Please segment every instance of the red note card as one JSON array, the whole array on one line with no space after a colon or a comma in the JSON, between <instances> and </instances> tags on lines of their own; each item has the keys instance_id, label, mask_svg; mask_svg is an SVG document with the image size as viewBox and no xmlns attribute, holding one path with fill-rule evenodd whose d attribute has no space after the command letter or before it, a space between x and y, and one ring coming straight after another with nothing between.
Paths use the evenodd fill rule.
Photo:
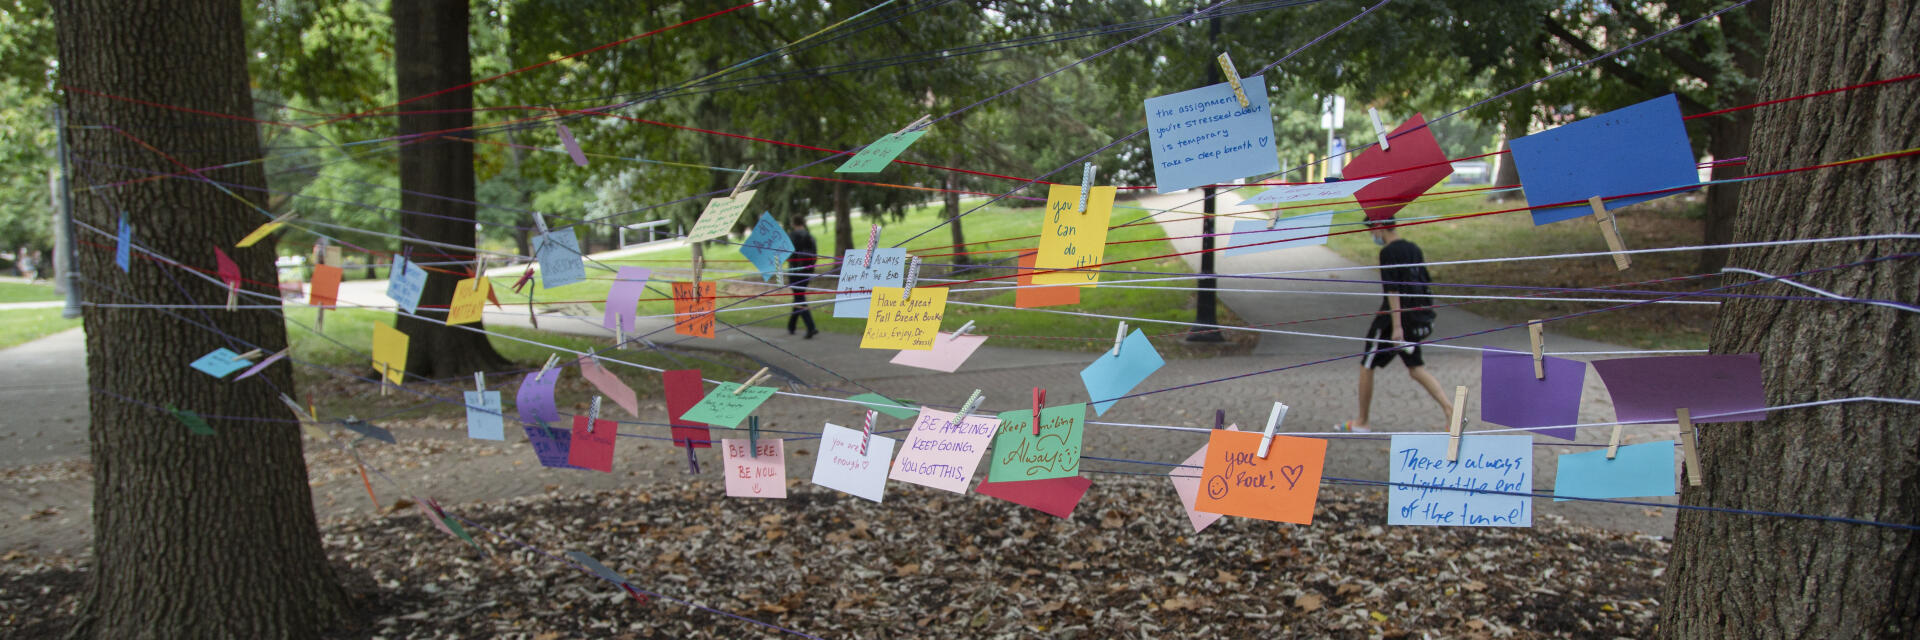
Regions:
<instances>
[{"instance_id":1,"label":"red note card","mask_svg":"<svg viewBox=\"0 0 1920 640\"><path fill-rule=\"evenodd\" d=\"M1091 480L1083 476L1037 480L1004 482L983 482L975 488L977 493L1027 506L1061 518L1069 518L1090 487Z\"/></svg>"},{"instance_id":2,"label":"red note card","mask_svg":"<svg viewBox=\"0 0 1920 640\"><path fill-rule=\"evenodd\" d=\"M216 246L217 274L219 279L231 287L238 287L242 281L241 271L237 264L221 249Z\"/></svg>"},{"instance_id":3,"label":"red note card","mask_svg":"<svg viewBox=\"0 0 1920 640\"><path fill-rule=\"evenodd\" d=\"M590 426L588 416L574 415L571 440L567 463L573 466L605 472L611 472L611 466L618 430L618 423L612 420L594 420Z\"/></svg>"},{"instance_id":4,"label":"red note card","mask_svg":"<svg viewBox=\"0 0 1920 640\"><path fill-rule=\"evenodd\" d=\"M1424 127L1425 119L1416 113L1392 132L1388 141L1391 149L1383 150L1377 146L1369 147L1343 169L1343 175L1353 179L1376 177L1383 178L1357 191L1354 197L1366 211L1366 221L1389 219L1413 200L1444 180L1452 173L1452 167L1429 127Z\"/></svg>"},{"instance_id":5,"label":"red note card","mask_svg":"<svg viewBox=\"0 0 1920 640\"><path fill-rule=\"evenodd\" d=\"M699 370L669 370L662 373L665 399L675 447L685 447L690 438L695 448L711 448L710 437L707 424L684 420L679 417L703 400L706 394Z\"/></svg>"}]
</instances>

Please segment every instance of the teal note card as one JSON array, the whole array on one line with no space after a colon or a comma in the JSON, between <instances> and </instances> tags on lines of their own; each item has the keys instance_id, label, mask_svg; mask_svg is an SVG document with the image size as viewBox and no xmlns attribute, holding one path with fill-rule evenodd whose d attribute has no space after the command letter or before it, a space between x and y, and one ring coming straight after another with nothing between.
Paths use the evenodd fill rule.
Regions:
<instances>
[{"instance_id":1,"label":"teal note card","mask_svg":"<svg viewBox=\"0 0 1920 640\"><path fill-rule=\"evenodd\" d=\"M919 411L915 408L875 393L867 393L850 397L849 399L862 404L867 408L898 419L911 419L917 417Z\"/></svg>"},{"instance_id":2,"label":"teal note card","mask_svg":"<svg viewBox=\"0 0 1920 640\"><path fill-rule=\"evenodd\" d=\"M225 348L219 348L202 356L190 364L193 368L216 378L223 378L251 364L248 360L242 359L240 355Z\"/></svg>"},{"instance_id":3,"label":"teal note card","mask_svg":"<svg viewBox=\"0 0 1920 640\"><path fill-rule=\"evenodd\" d=\"M1615 459L1607 460L1605 449L1559 456L1554 491L1556 501L1564 501L1568 498L1603 498L1662 497L1676 495L1675 441L1660 441L1619 447Z\"/></svg>"},{"instance_id":4,"label":"teal note card","mask_svg":"<svg viewBox=\"0 0 1920 640\"><path fill-rule=\"evenodd\" d=\"M888 134L868 145L855 154L852 158L835 170L836 173L874 173L882 171L900 154L926 133L926 129L902 134Z\"/></svg>"},{"instance_id":5,"label":"teal note card","mask_svg":"<svg viewBox=\"0 0 1920 640\"><path fill-rule=\"evenodd\" d=\"M713 391L681 416L681 420L731 428L735 428L777 391L774 387L748 387L736 394L735 390L740 387L739 383L719 383Z\"/></svg>"},{"instance_id":6,"label":"teal note card","mask_svg":"<svg viewBox=\"0 0 1920 640\"><path fill-rule=\"evenodd\" d=\"M585 269L581 251L573 229L566 228L539 235L534 240L535 255L540 263L540 273L542 288L553 288L583 281L585 277Z\"/></svg>"},{"instance_id":7,"label":"teal note card","mask_svg":"<svg viewBox=\"0 0 1920 640\"><path fill-rule=\"evenodd\" d=\"M406 256L396 255L391 266L387 294L398 306L409 314L416 313L427 279L426 271L414 263Z\"/></svg>"}]
</instances>

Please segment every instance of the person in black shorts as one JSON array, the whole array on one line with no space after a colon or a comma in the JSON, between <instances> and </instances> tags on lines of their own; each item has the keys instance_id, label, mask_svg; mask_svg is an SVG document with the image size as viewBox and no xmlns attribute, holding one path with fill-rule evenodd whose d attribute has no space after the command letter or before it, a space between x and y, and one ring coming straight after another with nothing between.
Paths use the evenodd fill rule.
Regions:
<instances>
[{"instance_id":1,"label":"person in black shorts","mask_svg":"<svg viewBox=\"0 0 1920 640\"><path fill-rule=\"evenodd\" d=\"M786 280L791 289L791 296L795 304L790 310L788 329L790 335L795 334L797 323L804 321L806 328L805 338L810 339L818 334L807 300L805 291L794 285L802 285L814 276L815 270L817 246L806 225L805 218L803 214L792 223L790 236L794 249L788 260Z\"/></svg>"},{"instance_id":2,"label":"person in black shorts","mask_svg":"<svg viewBox=\"0 0 1920 640\"><path fill-rule=\"evenodd\" d=\"M1402 346L1395 343L1420 341L1430 337L1435 316L1428 286L1431 280L1423 253L1416 244L1398 236L1390 221L1370 222L1368 228L1376 244L1381 245L1379 260L1384 299L1366 335L1358 388L1358 418L1335 427L1343 431L1365 432L1370 430L1369 422L1375 369L1387 367L1396 357L1403 361L1411 378L1427 390L1443 411L1442 426L1450 419L1452 406L1435 377L1426 370L1420 344Z\"/></svg>"}]
</instances>

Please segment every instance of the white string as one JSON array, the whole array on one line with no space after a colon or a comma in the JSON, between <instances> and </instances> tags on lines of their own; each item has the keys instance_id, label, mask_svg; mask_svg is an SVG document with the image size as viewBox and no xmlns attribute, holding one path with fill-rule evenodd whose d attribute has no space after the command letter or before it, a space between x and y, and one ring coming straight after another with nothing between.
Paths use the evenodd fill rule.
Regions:
<instances>
[{"instance_id":1,"label":"white string","mask_svg":"<svg viewBox=\"0 0 1920 640\"><path fill-rule=\"evenodd\" d=\"M1722 272L1734 272L1757 276L1765 279L1779 282L1837 300L1880 306L1908 312L1920 312L1920 308L1890 302L1852 298L1840 295L1786 278L1754 270L1731 267L1721 269Z\"/></svg>"}]
</instances>

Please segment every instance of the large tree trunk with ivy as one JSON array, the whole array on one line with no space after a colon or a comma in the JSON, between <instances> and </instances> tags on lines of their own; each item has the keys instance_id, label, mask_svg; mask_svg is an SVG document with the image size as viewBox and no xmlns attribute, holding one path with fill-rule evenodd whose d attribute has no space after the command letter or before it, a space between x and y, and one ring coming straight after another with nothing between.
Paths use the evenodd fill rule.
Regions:
<instances>
[{"instance_id":1,"label":"large tree trunk with ivy","mask_svg":"<svg viewBox=\"0 0 1920 640\"><path fill-rule=\"evenodd\" d=\"M472 89L460 89L404 104L398 119L401 136L454 129L458 132L416 141L400 148L401 208L414 214L401 214L402 235L436 244L407 242L417 261L426 262L473 261L473 252L456 247L476 247L474 150L471 142L453 138L470 138ZM466 0L397 0L389 6L395 37L395 71L398 93L403 99L430 94L472 81L468 39L469 8ZM395 327L409 336L407 368L410 373L432 378L456 377L477 371L505 369L509 363L493 349L485 334L443 324L455 285L466 267L451 265L429 269L418 314L428 319L399 316ZM479 329L480 322L464 326Z\"/></svg>"},{"instance_id":2,"label":"large tree trunk with ivy","mask_svg":"<svg viewBox=\"0 0 1920 640\"><path fill-rule=\"evenodd\" d=\"M1920 534L1885 527L1704 511L1680 512L1659 633L1669 638L1910 638L1920 634ZM1765 421L1699 427L1705 485L1682 490L1686 505L1840 516L1911 526L1920 520L1920 407L1863 402L1773 412ZM1760 352L1769 402L1776 405L1861 396L1912 398L1920 380L1912 357L1920 351L1920 318L1909 312L1856 303L1801 301L1735 300L1723 304L1712 347L1719 353ZM1774 15L1762 100L1920 72L1913 44L1920 41L1920 12L1906 0L1781 1ZM1814 171L1747 184L1733 240L1755 241L1911 232L1920 226L1920 161L1906 158ZM1920 146L1920 84L1901 83L1763 108L1757 113L1751 153L1756 173ZM1782 276L1915 250L1912 241L1871 241L1754 248L1733 251L1730 264ZM1912 259L1894 259L1808 274L1795 279L1851 297L1912 301L1920 279ZM1752 286L1750 293L1807 295L1782 284Z\"/></svg>"},{"instance_id":3,"label":"large tree trunk with ivy","mask_svg":"<svg viewBox=\"0 0 1920 640\"><path fill-rule=\"evenodd\" d=\"M232 255L247 280L245 304L269 307L232 312L91 307L85 311L88 382L98 392L90 404L89 453L93 468L93 569L75 636L90 638L310 638L343 620L349 604L324 555L309 493L299 430L275 395L293 392L290 365L279 364L246 381L220 380L191 371L187 364L215 348L280 350L288 344L278 299L272 241L241 250L233 244L269 217L257 210L265 180L259 164L241 164L261 157L256 124L209 115L254 116L246 66L245 30L238 2L167 0L59 0L53 2L62 83L80 90L65 94L71 124L97 126L72 130L72 153L92 160L76 185L136 181L97 195L79 194L73 200L78 221L113 230L123 209L130 216L136 244L194 270L214 273L216 246ZM91 302L172 305L219 304L227 297L225 288L158 260L135 259L129 274L116 268L111 249L86 249L79 255L84 294ZM174 173L182 168L115 130L139 137L163 154L192 167L240 165L203 172L210 179L244 185L244 202L194 178L136 182L151 172ZM164 408L169 405L205 415L215 435L195 435ZM196 113L109 99L99 93L191 109ZM111 247L112 241L95 236L91 246Z\"/></svg>"}]
</instances>

